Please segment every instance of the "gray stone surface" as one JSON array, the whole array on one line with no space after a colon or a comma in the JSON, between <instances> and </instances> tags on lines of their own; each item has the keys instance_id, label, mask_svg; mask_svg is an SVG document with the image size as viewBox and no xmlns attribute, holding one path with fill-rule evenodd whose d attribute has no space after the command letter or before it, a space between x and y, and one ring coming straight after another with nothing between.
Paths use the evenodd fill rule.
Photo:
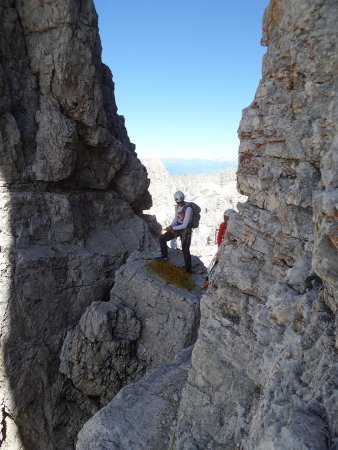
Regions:
<instances>
[{"instance_id":1,"label":"gray stone surface","mask_svg":"<svg viewBox=\"0 0 338 450\"><path fill-rule=\"evenodd\" d=\"M60 371L72 380L73 385L85 395L95 398L100 406L105 406L123 386L140 377L143 372L143 367L137 358L135 347L140 334L141 326L140 322L129 308L125 307L120 308L110 302L93 302L84 313L75 329L68 332L62 348L60 357L61 361Z\"/></svg>"},{"instance_id":2,"label":"gray stone surface","mask_svg":"<svg viewBox=\"0 0 338 450\"><path fill-rule=\"evenodd\" d=\"M134 250L148 250L154 244L147 225L137 214L151 204L146 170L137 157L134 145L129 140L123 117L117 114L111 72L101 61L101 46L98 34L97 17L92 1L63 0L56 2L41 2L37 0L18 2L3 0L0 6L0 239L0 258L1 278L0 299L1 319L0 324L1 346L0 383L0 447L6 449L22 448L40 450L74 448L73 440L82 425L100 406L96 398L84 395L59 370L61 348L68 331L74 329L87 307L94 301L108 300L115 272Z\"/></svg>"},{"instance_id":3,"label":"gray stone surface","mask_svg":"<svg viewBox=\"0 0 338 450\"><path fill-rule=\"evenodd\" d=\"M127 307L133 310L136 317L141 321L141 330L136 354L147 370L155 368L171 360L183 349L195 342L199 326L201 290L197 288L191 291L176 287L153 275L146 270L144 266L151 259L144 259L144 255L134 252L129 258L127 263L116 272L114 285L110 294L110 301L118 305Z\"/></svg>"},{"instance_id":4,"label":"gray stone surface","mask_svg":"<svg viewBox=\"0 0 338 450\"><path fill-rule=\"evenodd\" d=\"M76 449L81 450L88 450L157 449L169 449L175 440L175 427L177 412L182 390L190 367L191 348L188 348L178 355L175 360L152 371L139 381L123 388L110 404L101 410L89 421L85 425L79 434Z\"/></svg>"},{"instance_id":5,"label":"gray stone surface","mask_svg":"<svg viewBox=\"0 0 338 450\"><path fill-rule=\"evenodd\" d=\"M176 449L279 449L338 449L337 354L337 178L337 49L329 43L337 41L337 1L270 1L263 20L263 44L269 46L263 62L263 76L251 105L244 110L239 130L240 138L238 184L241 193L248 196L247 203L238 206L239 214L230 218L227 236L221 250L221 257L212 287L202 299L200 331L192 356L192 367L183 391L178 417Z\"/></svg>"},{"instance_id":6,"label":"gray stone surface","mask_svg":"<svg viewBox=\"0 0 338 450\"><path fill-rule=\"evenodd\" d=\"M150 207L147 173L128 138L123 118L117 114L110 71L101 61L96 15L91 1L40 2L36 0L15 3L5 0L0 7L1 36L0 41L0 248L1 287L0 448L46 450L74 448L77 431L125 384L140 377L145 370L156 369L138 381L122 389L107 407L85 425L79 436L78 448L167 448L175 431L175 449L336 450L338 445L337 196L338 55L336 50L338 5L336 0L271 0L264 16L262 42L269 47L263 61L263 75L252 104L244 110L239 130L240 143L237 182L240 193L248 198L231 217L212 285L200 301L201 292L179 290L146 273L143 266L154 245L147 226L137 214ZM168 364L181 350L195 342L188 379L188 359Z\"/></svg>"},{"instance_id":7,"label":"gray stone surface","mask_svg":"<svg viewBox=\"0 0 338 450\"><path fill-rule=\"evenodd\" d=\"M134 144L130 143L124 124L124 118L118 115L114 97L114 87L110 71L101 61L101 46L98 34L97 17L92 2L82 1L80 10L76 2L66 0L59 2L57 6L32 0L23 2L14 7L9 0L2 1L2 28L4 32L1 39L2 57L1 66L3 99L1 106L1 130L0 151L4 154L2 176L5 183L16 181L31 180L50 182L65 180L75 182L80 187L100 189L108 188L111 183L122 191L133 208L141 210L151 205L151 200L147 189L149 182L145 169L137 158Z\"/></svg>"},{"instance_id":8,"label":"gray stone surface","mask_svg":"<svg viewBox=\"0 0 338 450\"><path fill-rule=\"evenodd\" d=\"M185 348L189 347L196 340L199 322L199 303L202 292L197 288L190 292L168 284L146 270L144 266L151 261L151 256L140 252L134 252L115 274L114 285L110 293L110 302L93 302L85 311L76 327L68 331L62 347L60 358L60 370L70 381L83 398L92 400L84 406L89 415L95 412L110 401L126 385L141 378L146 372L167 363ZM148 441L149 428L144 428L142 440ZM171 252L171 257L174 261L179 251ZM92 419L93 424L98 416ZM161 421L167 426L162 417ZM164 367L161 372L166 373ZM120 425L116 424L116 431ZM91 445L95 445L95 438Z\"/></svg>"}]
</instances>

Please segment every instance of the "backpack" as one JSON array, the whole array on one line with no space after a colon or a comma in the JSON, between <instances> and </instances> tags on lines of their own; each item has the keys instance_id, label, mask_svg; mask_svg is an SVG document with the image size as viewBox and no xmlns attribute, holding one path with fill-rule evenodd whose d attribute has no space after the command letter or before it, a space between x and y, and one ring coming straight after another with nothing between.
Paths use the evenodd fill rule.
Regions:
<instances>
[{"instance_id":1,"label":"backpack","mask_svg":"<svg viewBox=\"0 0 338 450\"><path fill-rule=\"evenodd\" d=\"M198 228L200 220L200 215L201 209L196 203L192 202L187 202L185 205L185 209L189 206L191 207L193 212L192 219L190 224L192 228Z\"/></svg>"}]
</instances>

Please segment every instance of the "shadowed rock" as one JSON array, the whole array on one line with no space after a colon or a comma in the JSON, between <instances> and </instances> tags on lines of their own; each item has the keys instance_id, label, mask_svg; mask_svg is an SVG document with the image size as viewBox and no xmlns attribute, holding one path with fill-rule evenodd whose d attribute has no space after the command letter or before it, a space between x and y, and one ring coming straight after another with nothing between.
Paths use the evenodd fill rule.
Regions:
<instances>
[{"instance_id":1,"label":"shadowed rock","mask_svg":"<svg viewBox=\"0 0 338 450\"><path fill-rule=\"evenodd\" d=\"M122 389L112 402L100 411L89 421L85 424L78 437L76 450L118 450L123 448L130 449L168 449L175 440L175 426L177 411L183 387L190 367L191 348L185 350L176 357L174 361L166 364L152 371L139 381Z\"/></svg>"}]
</instances>

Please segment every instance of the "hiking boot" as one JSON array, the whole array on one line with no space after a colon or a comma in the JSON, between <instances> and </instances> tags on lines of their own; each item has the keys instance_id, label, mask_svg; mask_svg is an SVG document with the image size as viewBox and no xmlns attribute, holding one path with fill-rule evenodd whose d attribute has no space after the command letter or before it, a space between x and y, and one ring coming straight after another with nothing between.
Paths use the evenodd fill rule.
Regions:
<instances>
[{"instance_id":1,"label":"hiking boot","mask_svg":"<svg viewBox=\"0 0 338 450\"><path fill-rule=\"evenodd\" d=\"M169 258L161 255L161 256L155 258L155 260L160 260L165 261L169 260Z\"/></svg>"},{"instance_id":2,"label":"hiking boot","mask_svg":"<svg viewBox=\"0 0 338 450\"><path fill-rule=\"evenodd\" d=\"M200 288L205 289L207 289L209 285L209 281L207 280L205 280L201 286L200 287Z\"/></svg>"}]
</instances>

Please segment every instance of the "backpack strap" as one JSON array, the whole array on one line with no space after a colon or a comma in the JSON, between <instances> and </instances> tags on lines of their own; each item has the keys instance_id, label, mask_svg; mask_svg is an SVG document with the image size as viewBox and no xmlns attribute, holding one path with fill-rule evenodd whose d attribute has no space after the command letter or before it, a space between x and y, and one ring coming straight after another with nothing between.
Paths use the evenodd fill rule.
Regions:
<instances>
[{"instance_id":1,"label":"backpack strap","mask_svg":"<svg viewBox=\"0 0 338 450\"><path fill-rule=\"evenodd\" d=\"M186 202L184 206L184 211L186 211L187 207L190 207L192 211L192 213L190 221L188 225L192 225L191 224L193 221L193 217L194 211L192 205L188 202Z\"/></svg>"}]
</instances>

